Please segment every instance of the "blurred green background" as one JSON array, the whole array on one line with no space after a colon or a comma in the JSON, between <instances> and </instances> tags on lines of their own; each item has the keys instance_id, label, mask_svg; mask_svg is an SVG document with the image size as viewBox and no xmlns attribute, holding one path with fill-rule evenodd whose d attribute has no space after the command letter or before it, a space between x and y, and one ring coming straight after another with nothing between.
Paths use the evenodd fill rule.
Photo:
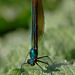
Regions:
<instances>
[{"instance_id":1,"label":"blurred green background","mask_svg":"<svg viewBox=\"0 0 75 75\"><path fill-rule=\"evenodd\" d=\"M31 38L30 34L31 16L31 0L0 0L0 75L20 75L18 74L13 74L13 69L16 67L20 67L21 63L23 63L27 54L29 51L31 47L31 43L30 38ZM41 40L40 39L39 46L39 56L47 55L51 57L57 57L56 60L58 57L58 61L66 61L70 62L68 61L75 60L75 0L42 0L43 7L44 11L45 22L44 33ZM59 75L58 73L55 75ZM70 74L66 74L64 75L68 75ZM34 75L36 75L35 73ZM70 75L72 75L71 73Z\"/></svg>"}]
</instances>

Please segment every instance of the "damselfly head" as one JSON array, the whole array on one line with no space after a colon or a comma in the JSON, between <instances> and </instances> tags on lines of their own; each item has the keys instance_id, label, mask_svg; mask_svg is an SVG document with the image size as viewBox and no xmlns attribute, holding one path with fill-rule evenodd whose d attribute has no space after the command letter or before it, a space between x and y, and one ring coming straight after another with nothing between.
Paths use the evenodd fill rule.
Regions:
<instances>
[{"instance_id":1,"label":"damselfly head","mask_svg":"<svg viewBox=\"0 0 75 75\"><path fill-rule=\"evenodd\" d=\"M35 64L34 59L28 59L27 62L29 64L32 66L36 65Z\"/></svg>"}]
</instances>

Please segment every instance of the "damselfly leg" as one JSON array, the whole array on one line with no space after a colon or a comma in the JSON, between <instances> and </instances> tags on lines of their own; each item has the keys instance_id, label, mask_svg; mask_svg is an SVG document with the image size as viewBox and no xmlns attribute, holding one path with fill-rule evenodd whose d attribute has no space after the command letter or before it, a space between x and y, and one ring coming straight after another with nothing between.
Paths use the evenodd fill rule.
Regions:
<instances>
[{"instance_id":1,"label":"damselfly leg","mask_svg":"<svg viewBox=\"0 0 75 75\"><path fill-rule=\"evenodd\" d=\"M41 56L43 57L39 57L36 59L41 59L46 57L47 58L51 61L54 66L55 66L55 65L49 56Z\"/></svg>"},{"instance_id":2,"label":"damselfly leg","mask_svg":"<svg viewBox=\"0 0 75 75\"><path fill-rule=\"evenodd\" d=\"M42 72L41 75L43 75L43 68L37 63L36 64L41 68Z\"/></svg>"},{"instance_id":3,"label":"damselfly leg","mask_svg":"<svg viewBox=\"0 0 75 75\"><path fill-rule=\"evenodd\" d=\"M21 64L21 68L20 75L21 75L23 66L24 65L29 63L25 63L28 56L30 52L28 52L25 59L24 63Z\"/></svg>"},{"instance_id":4,"label":"damselfly leg","mask_svg":"<svg viewBox=\"0 0 75 75\"><path fill-rule=\"evenodd\" d=\"M24 62L26 62L28 56L30 52L30 50L27 54Z\"/></svg>"},{"instance_id":5,"label":"damselfly leg","mask_svg":"<svg viewBox=\"0 0 75 75\"><path fill-rule=\"evenodd\" d=\"M21 75L23 66L24 65L29 63L23 63L22 65L21 63L21 68L20 75Z\"/></svg>"},{"instance_id":6,"label":"damselfly leg","mask_svg":"<svg viewBox=\"0 0 75 75\"><path fill-rule=\"evenodd\" d=\"M44 61L37 60L37 62L40 62L48 65L48 66L50 65L46 62L42 62ZM50 69L49 68L49 70L50 70ZM49 75L50 75L50 74L49 73Z\"/></svg>"}]
</instances>

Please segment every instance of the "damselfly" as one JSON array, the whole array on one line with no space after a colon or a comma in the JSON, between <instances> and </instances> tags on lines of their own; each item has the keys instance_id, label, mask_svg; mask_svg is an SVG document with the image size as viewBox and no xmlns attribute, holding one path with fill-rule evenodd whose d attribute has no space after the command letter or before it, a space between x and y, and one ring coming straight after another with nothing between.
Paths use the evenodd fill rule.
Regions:
<instances>
[{"instance_id":1,"label":"damselfly","mask_svg":"<svg viewBox=\"0 0 75 75\"><path fill-rule=\"evenodd\" d=\"M41 69L43 74L43 68L37 63L40 62L46 64L49 66L50 65L46 62L38 60L41 59L45 57L46 57L53 63L51 59L47 56L38 57L38 39L40 38L44 31L44 16L42 4L41 0L32 0L31 5L31 48L29 54L30 52L30 59L27 60L27 63L23 63L21 66L21 71L22 73L22 69L23 65L27 64L31 64L29 65L34 66L35 64L39 66ZM20 73L20 75L21 75L21 74Z\"/></svg>"}]
</instances>

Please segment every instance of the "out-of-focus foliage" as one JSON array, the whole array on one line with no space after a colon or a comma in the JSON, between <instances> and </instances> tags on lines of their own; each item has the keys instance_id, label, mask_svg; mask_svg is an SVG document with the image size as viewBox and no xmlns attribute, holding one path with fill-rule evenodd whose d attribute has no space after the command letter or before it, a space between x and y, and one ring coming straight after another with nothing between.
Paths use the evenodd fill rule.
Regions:
<instances>
[{"instance_id":1,"label":"out-of-focus foliage","mask_svg":"<svg viewBox=\"0 0 75 75\"><path fill-rule=\"evenodd\" d=\"M51 66L46 66L45 70L44 71L45 75L47 75L52 72L52 75L75 75L75 45L74 47L75 43L75 1L73 0L42 0L45 12L45 27L44 34L42 38L39 42L39 48L38 50L39 56L43 56L46 55L50 56L52 60L55 64L55 68L48 59L43 59L43 61L45 61L47 60L50 65ZM19 75L20 71L20 65L24 62L25 58L31 47L30 33L30 29L28 30L22 29L18 30L18 28L16 31L10 32L5 35L2 37L0 37L0 74L3 75ZM31 4L29 3L32 1L28 0L23 0L23 2L20 0L18 2L14 0L10 0L4 1L5 0L0 0L0 19L1 19L0 22L1 33L11 30L12 28L14 29L18 27L23 27L23 25L28 28L30 23L30 15L31 17L30 8ZM32 67L29 65L25 65L23 70L22 70L24 74L31 75L40 75L41 73L41 71L37 65L34 66L36 67ZM44 68L45 67L45 66L46 65L38 63ZM16 15L13 15L13 11L14 13ZM51 2L53 3L48 3ZM11 13L8 13L9 12ZM11 16L13 17L10 17Z\"/></svg>"},{"instance_id":2,"label":"out-of-focus foliage","mask_svg":"<svg viewBox=\"0 0 75 75\"><path fill-rule=\"evenodd\" d=\"M42 0L44 8L44 9L52 11L59 7L59 6L62 1L63 0L43 0L45 1Z\"/></svg>"},{"instance_id":3,"label":"out-of-focus foliage","mask_svg":"<svg viewBox=\"0 0 75 75\"><path fill-rule=\"evenodd\" d=\"M29 28L31 13L31 0L15 0L17 1L13 0L5 0L7 1L3 0L0 0L0 34L2 34L8 32L17 28L24 28L28 29ZM45 9L49 10L53 10L56 9L61 1L62 0L43 0L45 1L42 0L44 8Z\"/></svg>"},{"instance_id":4,"label":"out-of-focus foliage","mask_svg":"<svg viewBox=\"0 0 75 75\"><path fill-rule=\"evenodd\" d=\"M31 13L30 14L31 10L31 6L30 3L31 5L30 0L25 1L27 0L15 0L17 1L13 0L9 0L5 1L6 0L0 0L0 34L2 34L15 29L17 28L21 28L22 27L28 29L29 28Z\"/></svg>"}]
</instances>

